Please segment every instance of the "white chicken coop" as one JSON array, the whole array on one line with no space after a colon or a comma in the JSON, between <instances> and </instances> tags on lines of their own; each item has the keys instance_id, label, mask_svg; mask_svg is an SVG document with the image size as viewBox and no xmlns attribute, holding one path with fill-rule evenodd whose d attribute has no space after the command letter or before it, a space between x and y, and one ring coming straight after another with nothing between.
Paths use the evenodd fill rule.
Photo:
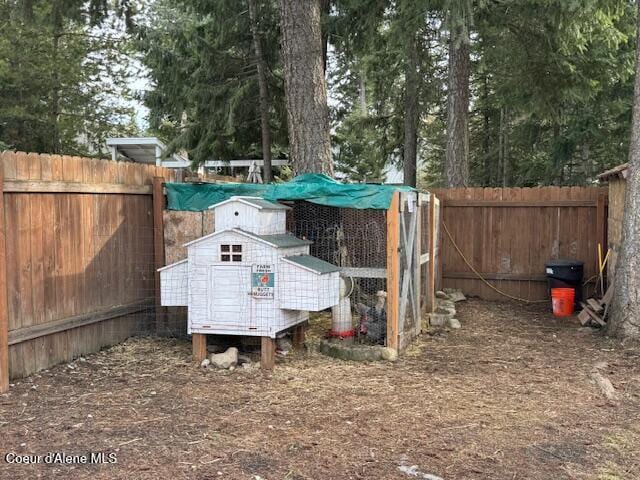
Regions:
<instances>
[{"instance_id":1,"label":"white chicken coop","mask_svg":"<svg viewBox=\"0 0 640 480\"><path fill-rule=\"evenodd\" d=\"M215 232L186 244L187 259L159 269L161 281L161 302L163 306L188 306L188 334L218 334L258 336L274 338L280 332L308 320L308 311L319 311L336 305L339 300L339 267L309 255L310 241L297 238L286 233L286 206L258 198L237 196L213 206L215 219Z\"/></svg>"}]
</instances>

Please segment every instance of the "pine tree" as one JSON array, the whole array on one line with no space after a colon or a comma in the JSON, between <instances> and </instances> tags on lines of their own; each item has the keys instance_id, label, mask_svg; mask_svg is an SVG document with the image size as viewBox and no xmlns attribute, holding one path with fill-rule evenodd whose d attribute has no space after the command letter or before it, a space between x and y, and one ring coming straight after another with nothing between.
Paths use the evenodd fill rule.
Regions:
<instances>
[{"instance_id":1,"label":"pine tree","mask_svg":"<svg viewBox=\"0 0 640 480\"><path fill-rule=\"evenodd\" d=\"M209 159L262 158L267 150L276 155L281 155L287 148L286 112L284 108L282 71L279 48L278 6L275 0L259 2L258 31L264 64L263 74L266 81L266 102L261 103L258 66L250 12L248 3L229 0L211 2L203 0L157 0L153 5L147 27L142 30L139 44L153 87L143 99L150 111L149 120L152 132L168 141L169 151L186 150L193 162L197 164ZM266 110L270 136L271 150L263 142L263 119L261 104Z\"/></svg>"},{"instance_id":2,"label":"pine tree","mask_svg":"<svg viewBox=\"0 0 640 480\"><path fill-rule=\"evenodd\" d=\"M616 269L614 281L614 292L610 319L608 325L608 332L617 336L629 338L640 338L640 257L637 250L640 240L640 0L637 3L637 15L638 29L636 44L635 84L633 103L633 119L629 155L629 175L626 182L624 213L622 229L621 249L616 264Z\"/></svg>"},{"instance_id":3,"label":"pine tree","mask_svg":"<svg viewBox=\"0 0 640 480\"><path fill-rule=\"evenodd\" d=\"M135 132L136 128L132 121L133 111L122 100L131 96L127 84L129 71L119 67L128 60L127 41L124 25L114 11L101 2L52 2L23 0L19 2L3 2L0 6L0 104L0 141L16 149L39 152L78 154L98 154L104 147L104 139L108 136Z\"/></svg>"},{"instance_id":4,"label":"pine tree","mask_svg":"<svg viewBox=\"0 0 640 480\"><path fill-rule=\"evenodd\" d=\"M321 26L321 5L320 0L301 2L297 0L281 0L281 37L285 84L285 94L289 133L290 156L295 173L317 172L333 175L330 138Z\"/></svg>"}]
</instances>

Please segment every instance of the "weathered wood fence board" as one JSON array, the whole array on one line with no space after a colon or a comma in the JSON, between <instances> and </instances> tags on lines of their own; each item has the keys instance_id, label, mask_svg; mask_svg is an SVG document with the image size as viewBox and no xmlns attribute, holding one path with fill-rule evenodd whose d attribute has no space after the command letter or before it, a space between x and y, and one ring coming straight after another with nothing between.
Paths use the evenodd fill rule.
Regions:
<instances>
[{"instance_id":1,"label":"weathered wood fence board","mask_svg":"<svg viewBox=\"0 0 640 480\"><path fill-rule=\"evenodd\" d=\"M9 368L11 377L19 377L117 342L140 330L141 309L126 307L143 303L154 296L154 260L152 200L152 177L162 176L169 180L175 177L171 170L149 165L65 156L1 152L0 167L3 171L3 204L5 247L0 256L0 268L5 272L7 304L6 310L8 335L11 345L9 349ZM0 369L6 371L7 367L0 348ZM0 310L0 329L3 314Z\"/></svg>"},{"instance_id":2,"label":"weathered wood fence board","mask_svg":"<svg viewBox=\"0 0 640 480\"><path fill-rule=\"evenodd\" d=\"M501 300L505 298L478 279L452 244L449 233L467 259L491 284L510 295L533 300L547 297L544 265L549 259L562 258L578 259L585 262L585 280L597 272L597 242L606 243L606 189L586 187L542 187L537 188L473 188L437 189L433 191L442 202L442 248L440 256L442 264L442 287L462 288L466 293L488 299Z\"/></svg>"}]
</instances>

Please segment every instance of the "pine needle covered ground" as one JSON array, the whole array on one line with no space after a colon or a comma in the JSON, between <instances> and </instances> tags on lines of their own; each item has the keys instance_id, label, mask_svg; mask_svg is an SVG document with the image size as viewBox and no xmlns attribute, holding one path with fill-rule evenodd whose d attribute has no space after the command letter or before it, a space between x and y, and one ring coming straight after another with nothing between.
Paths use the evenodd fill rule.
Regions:
<instances>
[{"instance_id":1,"label":"pine needle covered ground","mask_svg":"<svg viewBox=\"0 0 640 480\"><path fill-rule=\"evenodd\" d=\"M40 454L55 451L76 455L91 452L117 453L117 463L97 465L10 465L0 459L0 478L163 479L409 479L411 473L436 475L444 479L640 479L640 347L620 344L582 328L573 320L554 319L545 309L471 300L457 305L463 330L425 334L411 351L395 363L358 364L341 362L315 353L295 354L280 361L272 374L242 367L232 372L199 369L190 362L190 345L184 341L140 338L17 382L7 395L0 395L0 442L3 458L6 452ZM607 402L590 378L595 364L615 386L620 402Z\"/></svg>"}]
</instances>

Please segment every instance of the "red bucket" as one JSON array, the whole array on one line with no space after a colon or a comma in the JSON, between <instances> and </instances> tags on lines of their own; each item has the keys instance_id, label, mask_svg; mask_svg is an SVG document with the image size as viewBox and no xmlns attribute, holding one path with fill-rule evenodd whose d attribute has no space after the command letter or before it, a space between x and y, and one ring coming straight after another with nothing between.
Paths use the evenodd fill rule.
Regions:
<instances>
[{"instance_id":1,"label":"red bucket","mask_svg":"<svg viewBox=\"0 0 640 480\"><path fill-rule=\"evenodd\" d=\"M553 314L557 317L564 317L571 316L574 312L574 308L575 290L571 288L552 288L551 291Z\"/></svg>"}]
</instances>

